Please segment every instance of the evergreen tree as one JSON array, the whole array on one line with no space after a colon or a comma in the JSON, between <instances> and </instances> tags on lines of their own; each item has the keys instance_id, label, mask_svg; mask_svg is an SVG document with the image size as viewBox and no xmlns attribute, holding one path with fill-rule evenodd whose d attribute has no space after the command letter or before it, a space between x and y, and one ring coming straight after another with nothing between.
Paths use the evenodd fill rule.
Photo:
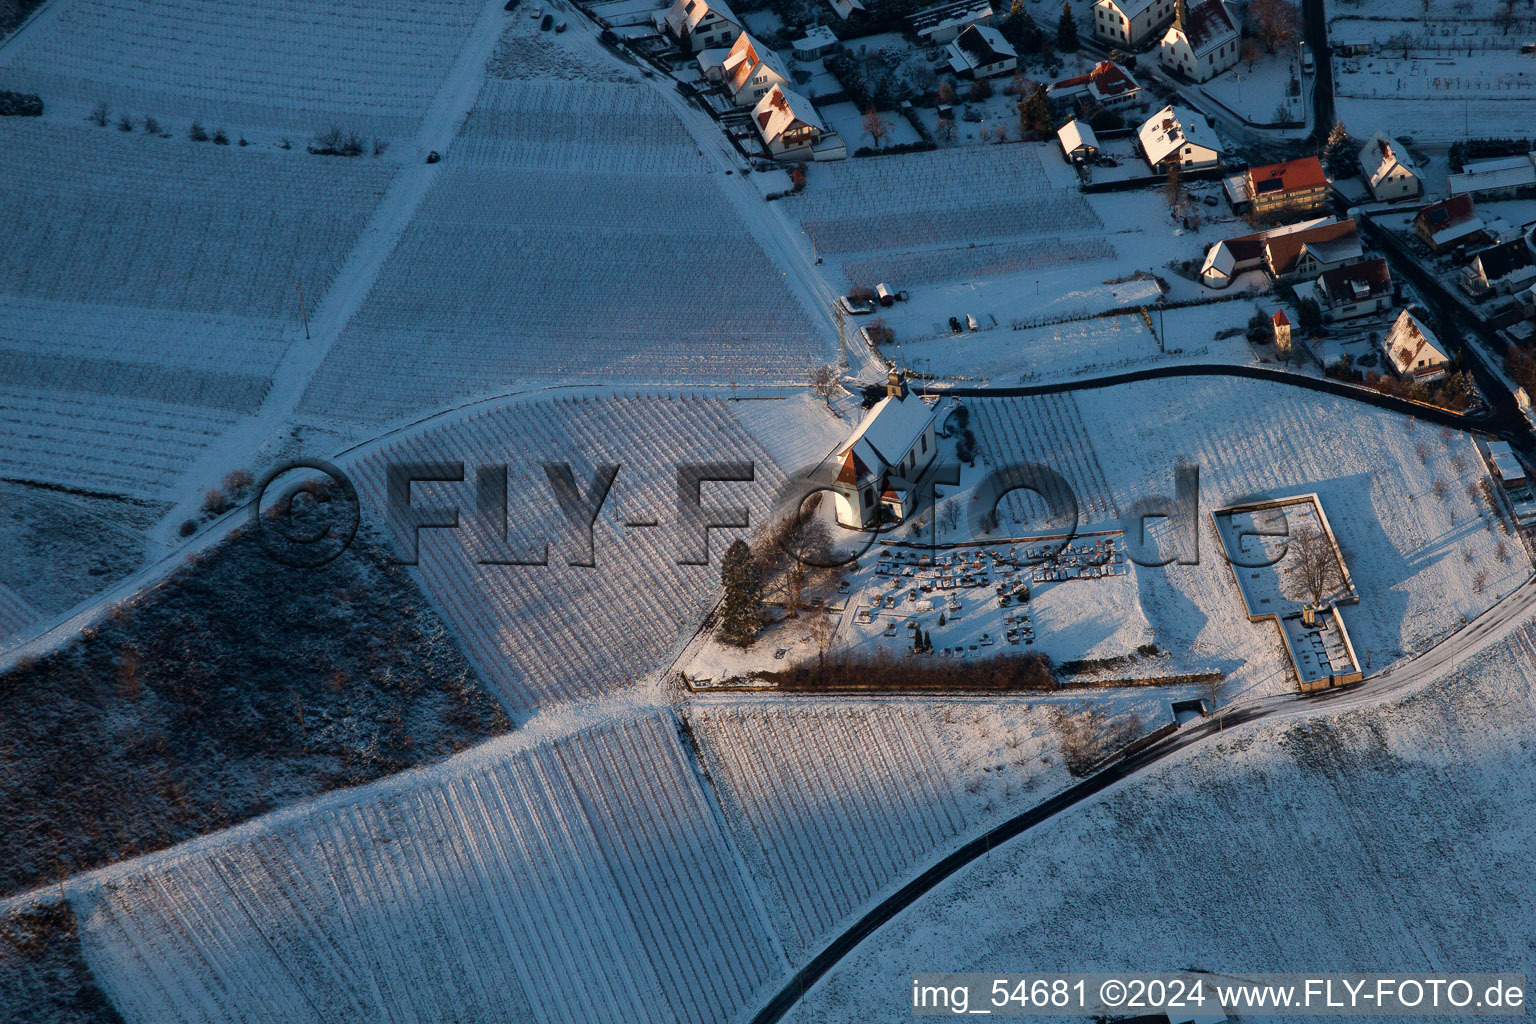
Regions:
<instances>
[{"instance_id":1,"label":"evergreen tree","mask_svg":"<svg viewBox=\"0 0 1536 1024\"><path fill-rule=\"evenodd\" d=\"M722 579L723 589L721 637L728 643L741 647L750 646L762 622L763 586L759 570L746 543L739 538L729 546L725 554L722 567Z\"/></svg>"},{"instance_id":2,"label":"evergreen tree","mask_svg":"<svg viewBox=\"0 0 1536 1024\"><path fill-rule=\"evenodd\" d=\"M1057 31L1057 49L1063 52L1074 52L1078 50L1079 44L1077 31L1069 4L1063 3Z\"/></svg>"},{"instance_id":3,"label":"evergreen tree","mask_svg":"<svg viewBox=\"0 0 1536 1024\"><path fill-rule=\"evenodd\" d=\"M1350 164L1354 157L1350 146L1347 128L1342 121L1337 121L1328 134L1323 153L1323 162L1328 172L1336 178L1349 176L1355 172Z\"/></svg>"},{"instance_id":4,"label":"evergreen tree","mask_svg":"<svg viewBox=\"0 0 1536 1024\"><path fill-rule=\"evenodd\" d=\"M1052 130L1052 120L1044 86L1040 86L1019 105L1021 135L1032 133L1045 134Z\"/></svg>"}]
</instances>

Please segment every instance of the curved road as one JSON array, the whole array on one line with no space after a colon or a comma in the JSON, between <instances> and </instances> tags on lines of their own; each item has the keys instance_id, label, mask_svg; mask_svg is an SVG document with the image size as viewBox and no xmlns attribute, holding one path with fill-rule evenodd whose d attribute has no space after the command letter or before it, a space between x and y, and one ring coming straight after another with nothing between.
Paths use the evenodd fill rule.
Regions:
<instances>
[{"instance_id":1,"label":"curved road","mask_svg":"<svg viewBox=\"0 0 1536 1024\"><path fill-rule=\"evenodd\" d=\"M772 1024L782 1019L803 997L808 990L876 930L964 868L998 846L1179 751L1202 742L1226 727L1271 718L1298 717L1316 713L1320 706L1330 712L1374 704L1419 685L1429 683L1462 659L1501 640L1536 612L1536 577L1532 577L1460 631L1418 656L1399 662L1353 686L1315 693L1262 697L1232 706L1219 720L1209 719L1179 730L1164 740L1111 765L1070 788L1008 820L948 854L878 904L830 942L800 970L751 1018L752 1024Z\"/></svg>"}]
</instances>

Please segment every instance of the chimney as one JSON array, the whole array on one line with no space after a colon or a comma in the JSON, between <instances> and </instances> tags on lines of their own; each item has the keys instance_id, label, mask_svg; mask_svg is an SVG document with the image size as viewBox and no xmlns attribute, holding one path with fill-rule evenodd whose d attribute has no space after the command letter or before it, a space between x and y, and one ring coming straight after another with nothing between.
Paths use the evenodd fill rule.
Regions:
<instances>
[{"instance_id":1,"label":"chimney","mask_svg":"<svg viewBox=\"0 0 1536 1024\"><path fill-rule=\"evenodd\" d=\"M1175 22L1179 30L1187 36L1189 29L1187 0L1176 0L1176 15Z\"/></svg>"},{"instance_id":2,"label":"chimney","mask_svg":"<svg viewBox=\"0 0 1536 1024\"><path fill-rule=\"evenodd\" d=\"M901 401L908 395L908 389L904 374L900 369L893 367L888 371L887 396Z\"/></svg>"}]
</instances>

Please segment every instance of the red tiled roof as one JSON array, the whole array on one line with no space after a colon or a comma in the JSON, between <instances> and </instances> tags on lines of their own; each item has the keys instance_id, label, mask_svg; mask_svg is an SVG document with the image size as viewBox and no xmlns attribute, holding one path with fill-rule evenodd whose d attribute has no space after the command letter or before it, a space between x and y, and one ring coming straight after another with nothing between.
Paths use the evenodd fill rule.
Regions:
<instances>
[{"instance_id":1,"label":"red tiled roof","mask_svg":"<svg viewBox=\"0 0 1536 1024\"><path fill-rule=\"evenodd\" d=\"M1255 196L1274 192L1289 193L1327 185L1327 178L1318 157L1310 156L1281 163L1265 165L1253 168L1248 172L1251 185L1251 194Z\"/></svg>"},{"instance_id":2,"label":"red tiled roof","mask_svg":"<svg viewBox=\"0 0 1536 1024\"><path fill-rule=\"evenodd\" d=\"M1272 317L1272 323L1276 326L1290 326L1290 321L1283 310L1277 310Z\"/></svg>"}]
</instances>

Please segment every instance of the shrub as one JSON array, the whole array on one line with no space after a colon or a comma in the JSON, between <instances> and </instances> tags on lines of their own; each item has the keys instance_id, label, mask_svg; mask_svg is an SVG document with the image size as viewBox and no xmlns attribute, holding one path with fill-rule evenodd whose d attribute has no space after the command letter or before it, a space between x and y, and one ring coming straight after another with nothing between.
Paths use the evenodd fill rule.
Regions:
<instances>
[{"instance_id":1,"label":"shrub","mask_svg":"<svg viewBox=\"0 0 1536 1024\"><path fill-rule=\"evenodd\" d=\"M242 468L234 470L227 474L223 481L223 489L226 495L233 501L244 497L254 483L254 476L250 471Z\"/></svg>"},{"instance_id":2,"label":"shrub","mask_svg":"<svg viewBox=\"0 0 1536 1024\"><path fill-rule=\"evenodd\" d=\"M92 113L88 117L89 120L101 127L105 127L108 120L108 108L106 102L99 102L93 109Z\"/></svg>"},{"instance_id":3,"label":"shrub","mask_svg":"<svg viewBox=\"0 0 1536 1024\"><path fill-rule=\"evenodd\" d=\"M279 148L286 150L291 150L292 146L291 140L285 136L280 139L279 144Z\"/></svg>"},{"instance_id":4,"label":"shrub","mask_svg":"<svg viewBox=\"0 0 1536 1024\"><path fill-rule=\"evenodd\" d=\"M160 135L162 130L158 120L151 116L147 115L143 119L144 130L147 134Z\"/></svg>"},{"instance_id":5,"label":"shrub","mask_svg":"<svg viewBox=\"0 0 1536 1024\"><path fill-rule=\"evenodd\" d=\"M207 133L199 121L194 120L189 129L189 139L193 141L200 142L208 141L209 137Z\"/></svg>"},{"instance_id":6,"label":"shrub","mask_svg":"<svg viewBox=\"0 0 1536 1024\"><path fill-rule=\"evenodd\" d=\"M42 100L38 95L10 91L0 90L0 116L41 116L44 108Z\"/></svg>"},{"instance_id":7,"label":"shrub","mask_svg":"<svg viewBox=\"0 0 1536 1024\"><path fill-rule=\"evenodd\" d=\"M132 119L125 113L119 118L118 125L119 130L126 133L134 131L134 125Z\"/></svg>"},{"instance_id":8,"label":"shrub","mask_svg":"<svg viewBox=\"0 0 1536 1024\"><path fill-rule=\"evenodd\" d=\"M182 522L178 531L180 536L184 538L190 536L197 531L198 525L196 519L187 519Z\"/></svg>"},{"instance_id":9,"label":"shrub","mask_svg":"<svg viewBox=\"0 0 1536 1024\"><path fill-rule=\"evenodd\" d=\"M205 494L202 506L203 512L208 515L218 515L230 509L230 503L224 491L219 488L211 488Z\"/></svg>"},{"instance_id":10,"label":"shrub","mask_svg":"<svg viewBox=\"0 0 1536 1024\"><path fill-rule=\"evenodd\" d=\"M381 156L388 149L388 141L377 138L372 139L372 154L375 158Z\"/></svg>"},{"instance_id":11,"label":"shrub","mask_svg":"<svg viewBox=\"0 0 1536 1024\"><path fill-rule=\"evenodd\" d=\"M308 152L318 155L336 155L354 157L362 154L364 150L363 141L357 133L347 131L338 126L333 126L314 138L308 146Z\"/></svg>"},{"instance_id":12,"label":"shrub","mask_svg":"<svg viewBox=\"0 0 1536 1024\"><path fill-rule=\"evenodd\" d=\"M970 100L978 102L988 99L993 95L993 89L989 81L983 78L977 80L973 83L968 91L967 95Z\"/></svg>"},{"instance_id":13,"label":"shrub","mask_svg":"<svg viewBox=\"0 0 1536 1024\"><path fill-rule=\"evenodd\" d=\"M224 130L221 128L216 130L212 137L212 141L217 145L222 145L227 146L230 140Z\"/></svg>"}]
</instances>

